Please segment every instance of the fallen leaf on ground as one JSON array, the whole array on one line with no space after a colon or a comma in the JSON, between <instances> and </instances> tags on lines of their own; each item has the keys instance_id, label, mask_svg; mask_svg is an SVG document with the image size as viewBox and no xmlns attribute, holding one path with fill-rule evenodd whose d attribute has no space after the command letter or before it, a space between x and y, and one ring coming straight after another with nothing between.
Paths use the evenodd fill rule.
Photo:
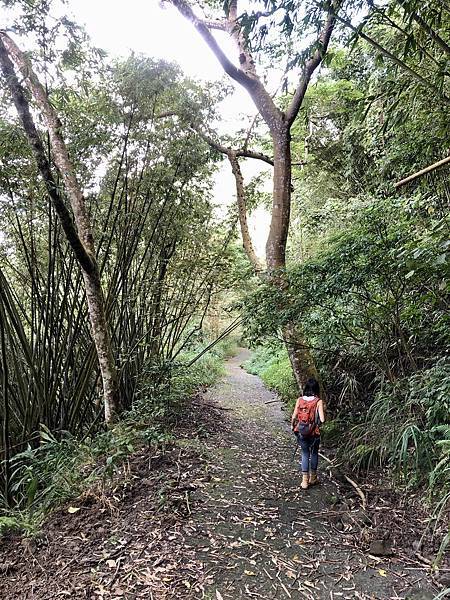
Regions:
<instances>
[{"instance_id":1,"label":"fallen leaf on ground","mask_svg":"<svg viewBox=\"0 0 450 600\"><path fill-rule=\"evenodd\" d=\"M71 505L68 509L68 513L73 514L79 511L80 509L80 507L72 507Z\"/></svg>"}]
</instances>

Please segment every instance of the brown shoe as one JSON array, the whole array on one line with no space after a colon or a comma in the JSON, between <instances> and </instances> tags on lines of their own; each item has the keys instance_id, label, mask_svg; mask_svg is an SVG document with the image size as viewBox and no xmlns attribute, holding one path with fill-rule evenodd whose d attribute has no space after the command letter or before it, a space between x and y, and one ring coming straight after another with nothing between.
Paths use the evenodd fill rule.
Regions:
<instances>
[{"instance_id":1,"label":"brown shoe","mask_svg":"<svg viewBox=\"0 0 450 600\"><path fill-rule=\"evenodd\" d=\"M317 472L315 471L311 471L309 479L309 486L311 486L315 485L319 483L319 481L317 477Z\"/></svg>"},{"instance_id":2,"label":"brown shoe","mask_svg":"<svg viewBox=\"0 0 450 600\"><path fill-rule=\"evenodd\" d=\"M308 490L308 473L302 473L302 477L301 488L306 490L307 488Z\"/></svg>"}]
</instances>

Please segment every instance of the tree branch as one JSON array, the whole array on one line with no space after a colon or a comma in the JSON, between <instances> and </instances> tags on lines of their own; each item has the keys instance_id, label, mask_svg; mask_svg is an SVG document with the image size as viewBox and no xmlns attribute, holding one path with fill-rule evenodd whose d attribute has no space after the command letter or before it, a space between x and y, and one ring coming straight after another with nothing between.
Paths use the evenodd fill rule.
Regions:
<instances>
[{"instance_id":1,"label":"tree branch","mask_svg":"<svg viewBox=\"0 0 450 600\"><path fill-rule=\"evenodd\" d=\"M248 146L250 139L252 130L256 123L257 123L258 117L260 117L259 113L257 113L254 117L250 126L248 129L244 143L242 147L245 151L248 147Z\"/></svg>"},{"instance_id":2,"label":"tree branch","mask_svg":"<svg viewBox=\"0 0 450 600\"><path fill-rule=\"evenodd\" d=\"M227 23L226 21L214 20L202 20L203 24L209 29L213 29L222 31L226 31L227 29Z\"/></svg>"},{"instance_id":3,"label":"tree branch","mask_svg":"<svg viewBox=\"0 0 450 600\"><path fill-rule=\"evenodd\" d=\"M248 89L252 88L256 82L240 69L235 66L224 53L211 33L205 21L197 17L194 13L190 5L184 0L169 0L182 15L191 22L213 52L224 70L230 77Z\"/></svg>"},{"instance_id":4,"label":"tree branch","mask_svg":"<svg viewBox=\"0 0 450 600\"><path fill-rule=\"evenodd\" d=\"M260 160L272 166L273 166L273 159L263 153L246 149L246 148L235 150L222 144L207 134L194 124L192 122L190 126L208 145L224 155L229 156L230 153L234 153L236 157L242 157Z\"/></svg>"},{"instance_id":5,"label":"tree branch","mask_svg":"<svg viewBox=\"0 0 450 600\"><path fill-rule=\"evenodd\" d=\"M402 186L438 168L450 163L450 156L447 157L423 169L422 169L415 173L395 183L394 186L397 189Z\"/></svg>"},{"instance_id":6,"label":"tree branch","mask_svg":"<svg viewBox=\"0 0 450 600\"><path fill-rule=\"evenodd\" d=\"M236 157L240 157L252 158L255 159L260 160L272 166L274 165L273 159L266 155L262 153L246 149L242 149L235 151Z\"/></svg>"},{"instance_id":7,"label":"tree branch","mask_svg":"<svg viewBox=\"0 0 450 600\"><path fill-rule=\"evenodd\" d=\"M336 21L336 14L339 9L341 4L341 0L337 0L331 3L324 26L317 40L318 47L313 54L307 61L303 70L300 82L296 90L286 113L286 123L290 126L294 121L298 113L302 103L312 75L322 61L327 50Z\"/></svg>"},{"instance_id":8,"label":"tree branch","mask_svg":"<svg viewBox=\"0 0 450 600\"><path fill-rule=\"evenodd\" d=\"M282 123L283 114L273 101L270 95L264 87L254 71L254 65L247 73L241 69L237 68L225 54L204 22L195 15L189 3L184 0L168 0L185 18L192 22L196 29L210 48L220 63L225 72L235 81L244 87L251 97L266 123L271 131L277 130ZM237 24L233 22L232 27L229 32L232 36ZM248 63L248 56L244 51L244 63Z\"/></svg>"},{"instance_id":9,"label":"tree branch","mask_svg":"<svg viewBox=\"0 0 450 600\"><path fill-rule=\"evenodd\" d=\"M237 8L237 0L230 0L228 7L228 33L235 42L239 55L239 62L244 72L253 78L258 79L253 58L250 53L238 19Z\"/></svg>"}]
</instances>

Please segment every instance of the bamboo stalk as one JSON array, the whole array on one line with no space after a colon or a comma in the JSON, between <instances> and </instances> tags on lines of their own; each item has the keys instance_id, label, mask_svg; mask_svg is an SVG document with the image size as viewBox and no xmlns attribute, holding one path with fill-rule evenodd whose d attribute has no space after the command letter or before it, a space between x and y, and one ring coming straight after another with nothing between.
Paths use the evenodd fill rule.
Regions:
<instances>
[{"instance_id":1,"label":"bamboo stalk","mask_svg":"<svg viewBox=\"0 0 450 600\"><path fill-rule=\"evenodd\" d=\"M394 186L397 189L402 186L428 173L433 171L438 168L450 163L450 155L445 158L407 177L395 183Z\"/></svg>"}]
</instances>

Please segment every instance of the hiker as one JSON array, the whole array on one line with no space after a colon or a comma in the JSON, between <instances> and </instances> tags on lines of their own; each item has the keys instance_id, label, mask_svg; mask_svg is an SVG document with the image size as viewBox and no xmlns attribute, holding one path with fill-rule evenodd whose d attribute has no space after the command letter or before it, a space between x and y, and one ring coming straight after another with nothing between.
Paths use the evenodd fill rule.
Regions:
<instances>
[{"instance_id":1,"label":"hiker","mask_svg":"<svg viewBox=\"0 0 450 600\"><path fill-rule=\"evenodd\" d=\"M320 390L319 385L316 379L310 377L304 386L303 395L297 399L291 420L292 424L292 428L297 437L302 452L301 461L301 467L302 475L301 488L305 489L318 483L317 472L319 454L320 436L320 425L325 421L325 417L323 401L319 398Z\"/></svg>"}]
</instances>

